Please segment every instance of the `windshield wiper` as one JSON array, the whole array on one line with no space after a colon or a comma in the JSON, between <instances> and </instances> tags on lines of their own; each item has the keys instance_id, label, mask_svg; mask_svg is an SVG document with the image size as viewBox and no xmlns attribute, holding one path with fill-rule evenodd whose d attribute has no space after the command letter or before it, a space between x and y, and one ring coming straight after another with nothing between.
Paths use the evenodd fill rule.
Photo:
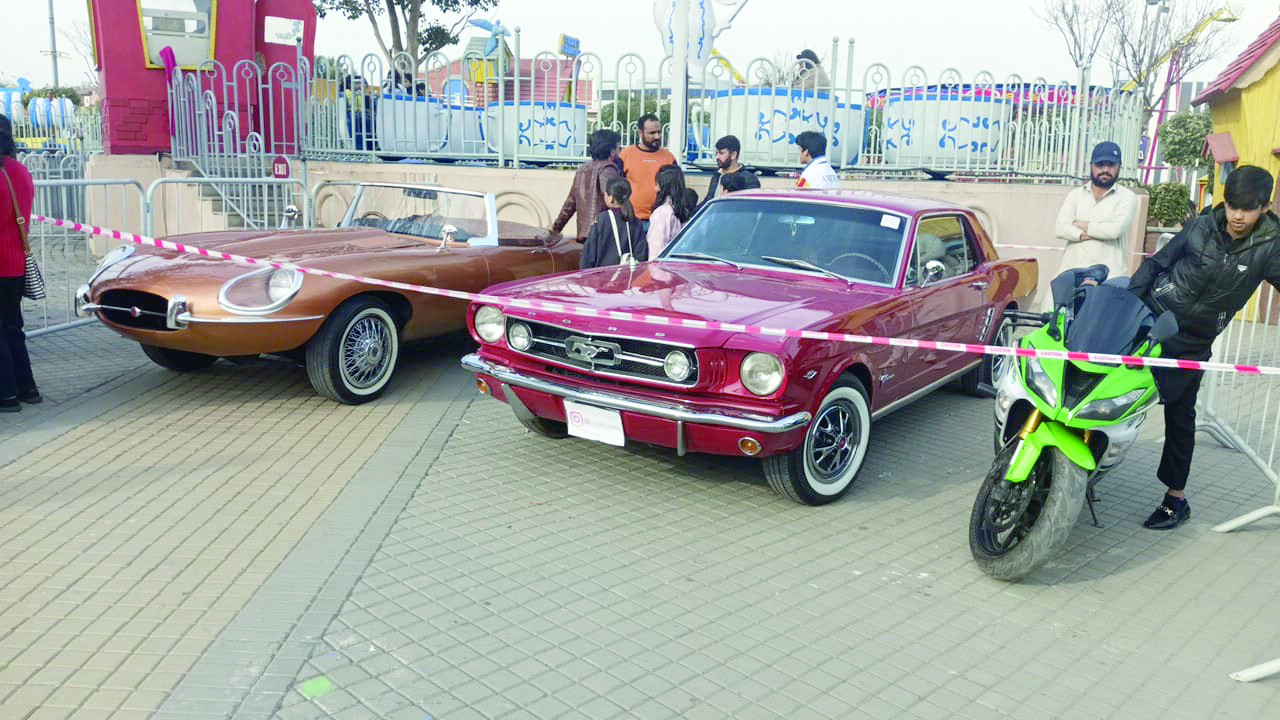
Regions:
<instances>
[{"instance_id":1,"label":"windshield wiper","mask_svg":"<svg viewBox=\"0 0 1280 720\"><path fill-rule=\"evenodd\" d=\"M682 258L704 260L713 261L727 264L737 269L741 270L741 265L732 261L709 254L700 252L685 252L681 253L672 253L664 257L667 258Z\"/></svg>"},{"instance_id":2,"label":"windshield wiper","mask_svg":"<svg viewBox=\"0 0 1280 720\"><path fill-rule=\"evenodd\" d=\"M761 259L776 264L819 272L832 278L841 280L847 283L852 283L850 279L808 261L796 258L785 258L773 256L761 256Z\"/></svg>"}]
</instances>

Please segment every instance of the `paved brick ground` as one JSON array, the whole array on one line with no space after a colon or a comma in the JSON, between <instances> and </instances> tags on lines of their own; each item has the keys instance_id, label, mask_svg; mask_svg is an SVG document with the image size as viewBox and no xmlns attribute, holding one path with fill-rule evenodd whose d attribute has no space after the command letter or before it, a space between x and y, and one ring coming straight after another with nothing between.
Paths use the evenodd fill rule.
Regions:
<instances>
[{"instance_id":1,"label":"paved brick ground","mask_svg":"<svg viewBox=\"0 0 1280 720\"><path fill-rule=\"evenodd\" d=\"M1280 525L1273 520L1224 536L1210 525L1271 501L1271 488L1242 456L1217 448L1202 434L1192 488L1193 520L1172 534L1137 527L1157 499L1158 416L1123 466L1102 485L1101 530L1080 521L1063 556L1021 584L998 584L977 572L966 548L968 511L989 459L990 403L945 391L876 425L876 440L857 485L845 500L824 508L804 508L771 495L752 461L674 455L668 451L542 439L522 432L504 405L474 395L456 360L468 343L458 338L413 349L387 398L355 409L321 401L295 366L267 360L183 377L146 364L137 348L91 326L32 340L47 404L0 420L0 446L0 718L957 718L1264 718L1280 698L1280 679L1237 684L1226 673L1280 656L1280 625L1274 621Z\"/></svg>"}]
</instances>

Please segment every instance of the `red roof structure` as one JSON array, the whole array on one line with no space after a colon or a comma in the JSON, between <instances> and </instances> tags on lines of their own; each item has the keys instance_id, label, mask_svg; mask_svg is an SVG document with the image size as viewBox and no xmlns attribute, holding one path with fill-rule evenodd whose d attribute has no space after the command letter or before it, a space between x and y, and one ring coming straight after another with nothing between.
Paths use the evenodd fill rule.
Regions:
<instances>
[{"instance_id":1,"label":"red roof structure","mask_svg":"<svg viewBox=\"0 0 1280 720\"><path fill-rule=\"evenodd\" d=\"M1280 18L1278 18L1237 57L1207 88L1192 101L1192 105L1198 105L1215 99L1232 89L1241 78L1280 41Z\"/></svg>"}]
</instances>

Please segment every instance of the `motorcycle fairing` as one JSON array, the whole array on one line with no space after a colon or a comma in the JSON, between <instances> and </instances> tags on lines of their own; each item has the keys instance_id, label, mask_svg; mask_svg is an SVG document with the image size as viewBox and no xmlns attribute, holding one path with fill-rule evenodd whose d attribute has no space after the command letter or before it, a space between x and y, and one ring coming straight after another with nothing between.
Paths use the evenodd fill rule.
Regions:
<instances>
[{"instance_id":1,"label":"motorcycle fairing","mask_svg":"<svg viewBox=\"0 0 1280 720\"><path fill-rule=\"evenodd\" d=\"M1065 426L1052 421L1042 423L1024 439L1020 442L1010 463L1006 478L1010 482L1017 483L1025 481L1029 476L1045 447L1057 447L1074 463L1088 472L1092 472L1097 467L1092 452L1082 439Z\"/></svg>"}]
</instances>

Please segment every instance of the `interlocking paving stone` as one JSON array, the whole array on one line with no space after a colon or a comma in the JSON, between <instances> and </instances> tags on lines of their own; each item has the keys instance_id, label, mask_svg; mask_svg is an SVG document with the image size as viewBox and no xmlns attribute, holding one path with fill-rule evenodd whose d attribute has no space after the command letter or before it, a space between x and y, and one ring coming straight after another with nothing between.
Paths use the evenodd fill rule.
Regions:
<instances>
[{"instance_id":1,"label":"interlocking paving stone","mask_svg":"<svg viewBox=\"0 0 1280 720\"><path fill-rule=\"evenodd\" d=\"M753 461L675 455L654 448L614 448L578 440L551 441L522 432L506 407L490 400L472 405L323 638L323 645L297 676L362 677L370 673L436 717L827 717L832 718L1051 717L1085 706L1089 717L1160 717L1176 708L1178 695L1194 686L1202 708L1219 715L1277 699L1277 685L1234 684L1224 674L1280 652L1280 630L1267 619L1275 589L1275 533L1257 530L1226 536L1207 532L1212 522L1269 500L1270 489L1243 457L1217 448L1202 435L1191 492L1196 516L1177 533L1153 533L1138 526L1161 493L1153 478L1161 423L1154 417L1125 464L1100 485L1099 530L1083 514L1063 554L1023 583L1011 585L985 579L972 563L966 543L969 506L991 459L985 432L991 405L944 391L879 423L867 464L848 498L826 508L804 508L771 495ZM285 698L279 717L327 717L325 706L295 691ZM381 693L364 695L360 687L382 688L360 679L348 695L371 714ZM1157 631L1168 639L1158 648L1148 644Z\"/></svg>"}]
</instances>

